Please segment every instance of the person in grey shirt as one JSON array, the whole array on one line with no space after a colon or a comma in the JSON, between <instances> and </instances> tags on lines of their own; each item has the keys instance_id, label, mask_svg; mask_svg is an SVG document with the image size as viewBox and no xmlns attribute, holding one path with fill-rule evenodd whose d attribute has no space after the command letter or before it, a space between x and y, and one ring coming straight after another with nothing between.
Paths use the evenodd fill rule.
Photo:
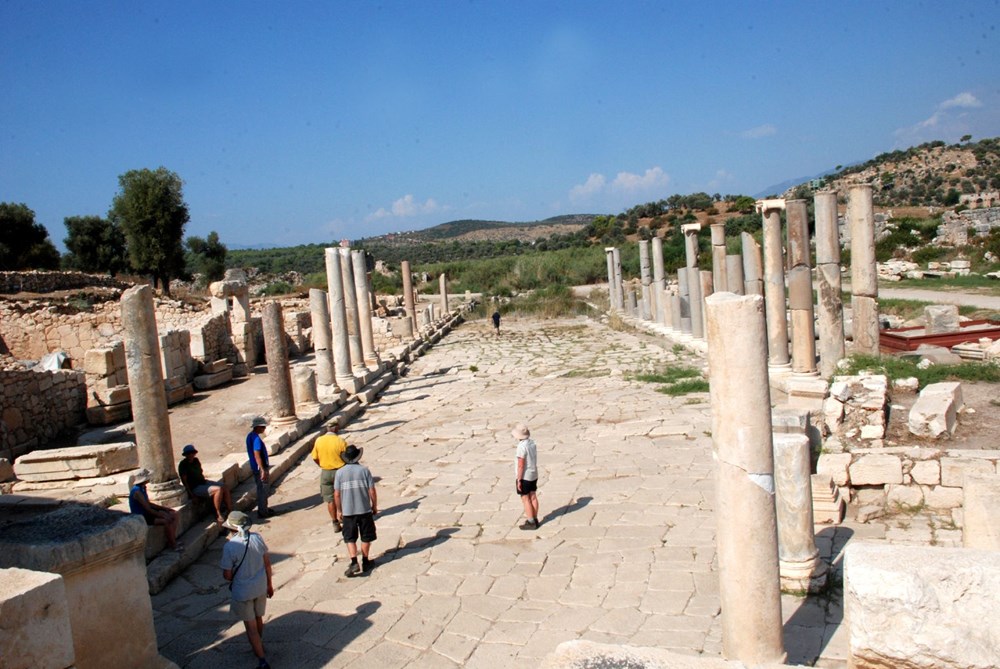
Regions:
<instances>
[{"instance_id":1,"label":"person in grey shirt","mask_svg":"<svg viewBox=\"0 0 1000 669\"><path fill-rule=\"evenodd\" d=\"M244 512L232 511L223 526L238 532L224 544L221 562L224 578L230 583L231 597L231 613L243 622L250 645L258 660L258 669L269 669L262 641L264 626L263 620L267 599L273 597L272 570L267 547L260 534L249 531L252 521Z\"/></svg>"},{"instance_id":2,"label":"person in grey shirt","mask_svg":"<svg viewBox=\"0 0 1000 669\"><path fill-rule=\"evenodd\" d=\"M364 449L349 444L341 456L345 464L337 471L334 482L334 499L337 511L337 519L342 523L342 536L347 547L351 562L345 573L347 577L355 577L368 572L375 565L369 556L370 544L377 539L374 515L378 513L376 488L371 472L366 466L358 464ZM362 564L359 566L357 558L358 549L357 544L359 537L361 541Z\"/></svg>"},{"instance_id":3,"label":"person in grey shirt","mask_svg":"<svg viewBox=\"0 0 1000 669\"><path fill-rule=\"evenodd\" d=\"M511 434L517 440L515 477L516 485L516 490L522 501L526 520L519 528L523 530L537 530L541 524L538 518L538 510L539 506L537 494L538 471L537 460L537 448L535 442L531 439L529 428L520 422L512 430Z\"/></svg>"}]
</instances>

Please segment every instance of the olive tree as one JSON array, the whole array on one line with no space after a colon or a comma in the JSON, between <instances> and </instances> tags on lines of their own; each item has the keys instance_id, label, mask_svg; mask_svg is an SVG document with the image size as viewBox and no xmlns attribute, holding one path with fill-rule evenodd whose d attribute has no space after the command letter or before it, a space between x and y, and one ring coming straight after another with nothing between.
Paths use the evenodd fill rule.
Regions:
<instances>
[{"instance_id":1,"label":"olive tree","mask_svg":"<svg viewBox=\"0 0 1000 669\"><path fill-rule=\"evenodd\" d=\"M35 222L35 212L23 203L0 203L0 270L43 269L59 269L60 255L49 238L48 232L44 226Z\"/></svg>"},{"instance_id":2,"label":"olive tree","mask_svg":"<svg viewBox=\"0 0 1000 669\"><path fill-rule=\"evenodd\" d=\"M69 268L92 272L106 272L113 275L127 268L125 237L120 228L111 221L97 216L76 216L64 218L67 233L64 243L69 252L64 258L64 265Z\"/></svg>"},{"instance_id":3,"label":"olive tree","mask_svg":"<svg viewBox=\"0 0 1000 669\"><path fill-rule=\"evenodd\" d=\"M148 169L132 170L119 176L119 192L115 195L109 215L111 221L120 226L126 240L129 262L134 271L152 276L154 289L161 282L165 294L169 295L169 279L184 273L185 259L182 244L184 229L189 220L189 210L183 199L183 182L177 174L163 167L153 170Z\"/></svg>"}]
</instances>

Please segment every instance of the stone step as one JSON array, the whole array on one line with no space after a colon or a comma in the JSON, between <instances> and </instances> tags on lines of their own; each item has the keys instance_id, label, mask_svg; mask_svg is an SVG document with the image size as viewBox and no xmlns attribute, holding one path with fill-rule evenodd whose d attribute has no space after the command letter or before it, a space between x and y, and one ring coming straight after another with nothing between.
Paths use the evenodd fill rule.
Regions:
<instances>
[{"instance_id":1,"label":"stone step","mask_svg":"<svg viewBox=\"0 0 1000 669\"><path fill-rule=\"evenodd\" d=\"M83 446L35 451L22 456L16 462L14 466L15 473L19 479L26 481L43 482L102 477L138 467L138 453L134 443L118 443L92 446Z\"/></svg>"}]
</instances>

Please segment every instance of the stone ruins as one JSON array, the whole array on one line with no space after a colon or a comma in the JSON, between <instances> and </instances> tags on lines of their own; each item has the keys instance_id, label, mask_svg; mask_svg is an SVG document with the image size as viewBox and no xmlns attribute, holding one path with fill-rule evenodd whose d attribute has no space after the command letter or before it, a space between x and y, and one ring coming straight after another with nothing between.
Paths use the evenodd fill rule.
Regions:
<instances>
[{"instance_id":1,"label":"stone ruins","mask_svg":"<svg viewBox=\"0 0 1000 669\"><path fill-rule=\"evenodd\" d=\"M842 655L823 666L987 667L1000 665L1000 523L995 512L1000 499L999 451L963 451L942 446L884 446L892 389L880 374L837 375L848 351L880 355L880 334L872 188L858 185L849 191L846 218L850 232L852 292L849 315L842 301L836 195L815 194L816 266L812 266L807 203L803 200L762 199L763 246L743 232L739 254L728 254L724 224L710 227L711 269L698 267L699 224L684 225L685 265L668 278L660 239L639 243L639 277L623 277L620 248L606 248L609 311L630 326L706 360L710 383L713 543L700 584L716 604L703 604L718 632L718 651L700 656L579 639L589 623L538 661L542 667L778 667L790 660L798 625L782 610L789 598L831 602L843 577ZM345 247L325 249L327 290L311 289L307 299L251 300L245 276L235 271L210 287L210 310L156 298L149 286L107 286L118 297L74 312L35 308L26 300L0 304L0 342L3 346L0 529L0 665L15 667L175 666L159 646L150 597L195 562L221 533L210 508L188 498L177 478L175 431L198 432L182 422L182 409L266 373L267 439L275 478L292 477L325 423L345 427L467 317L473 299L450 297L443 273L432 299L419 300L408 261L402 263L402 296L375 296L364 253ZM964 546L900 546L823 533L842 524L849 499L863 522L895 506L928 507L949 514ZM963 405L960 383L926 386L909 412L908 430L922 439L944 439L955 431ZM126 513L130 475L141 467L151 471L150 498L178 510L185 547L165 552L163 532ZM257 493L245 457L238 449L205 471L231 488L236 506L249 510ZM512 636L535 615L530 587L519 596L526 619L491 628L490 634ZM948 310L928 310L926 329L952 331L959 321ZM545 560L580 559L583 581L597 576L568 543ZM629 483L635 471L590 482L606 494ZM668 615L670 590L659 590L662 601L643 601L644 616ZM428 635L436 614L426 610L407 640ZM648 489L642 512L655 512L660 496L682 491ZM628 626L634 602L613 607L614 626ZM40 287L41 278L3 276L7 285ZM476 429L457 423L447 430L469 440ZM229 432L245 431L253 415L239 415ZM63 443L78 425L91 426L75 443ZM408 548L436 552L434 539ZM501 552L504 544L484 542L481 550ZM593 623L585 603L574 610ZM532 381L537 391L553 375ZM649 550L671 547L657 538ZM623 532L616 542L640 541Z\"/></svg>"}]
</instances>

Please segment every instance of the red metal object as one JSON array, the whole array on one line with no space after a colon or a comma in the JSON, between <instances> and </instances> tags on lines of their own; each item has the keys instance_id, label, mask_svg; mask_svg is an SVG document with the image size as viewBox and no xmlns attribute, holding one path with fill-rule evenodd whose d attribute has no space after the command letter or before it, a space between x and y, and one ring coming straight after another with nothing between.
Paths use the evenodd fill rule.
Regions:
<instances>
[{"instance_id":1,"label":"red metal object","mask_svg":"<svg viewBox=\"0 0 1000 669\"><path fill-rule=\"evenodd\" d=\"M965 322L960 324L958 331L933 334L923 334L925 328L921 326L883 330L880 333L880 349L885 352L912 351L925 344L950 348L958 344L973 341L977 341L982 338L1000 339L1000 321L985 319Z\"/></svg>"}]
</instances>

